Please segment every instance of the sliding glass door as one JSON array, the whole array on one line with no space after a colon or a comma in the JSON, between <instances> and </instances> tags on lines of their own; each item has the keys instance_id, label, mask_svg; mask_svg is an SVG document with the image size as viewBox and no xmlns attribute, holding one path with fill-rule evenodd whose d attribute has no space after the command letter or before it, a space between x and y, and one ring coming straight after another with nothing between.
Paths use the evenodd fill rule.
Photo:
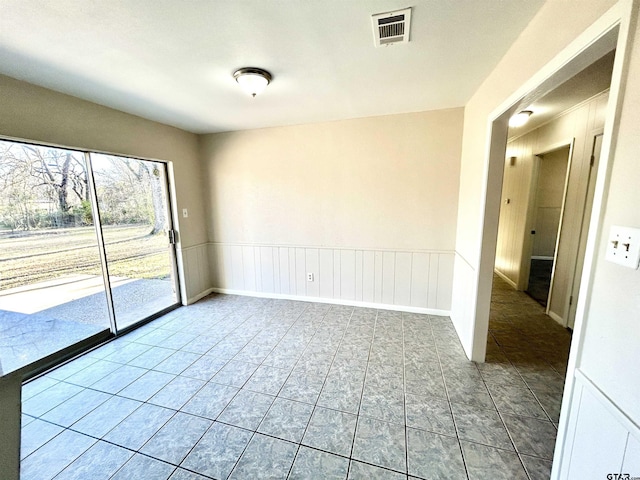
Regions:
<instances>
[{"instance_id":1,"label":"sliding glass door","mask_svg":"<svg viewBox=\"0 0 640 480\"><path fill-rule=\"evenodd\" d=\"M171 241L172 235L167 184L166 165L162 163L101 154L91 154L91 162L106 258L106 268L108 273L117 328L122 329L174 305L178 302L176 283L174 247Z\"/></svg>"},{"instance_id":2,"label":"sliding glass door","mask_svg":"<svg viewBox=\"0 0 640 480\"><path fill-rule=\"evenodd\" d=\"M112 326L107 305L97 238L93 215L90 179L83 152L0 140L0 371L5 373L33 363L68 347L90 339L107 338Z\"/></svg>"},{"instance_id":3,"label":"sliding glass door","mask_svg":"<svg viewBox=\"0 0 640 480\"><path fill-rule=\"evenodd\" d=\"M179 300L171 218L166 163L156 162L0 140L0 372L8 372L63 351L65 356L86 345L97 342L176 305Z\"/></svg>"}]
</instances>

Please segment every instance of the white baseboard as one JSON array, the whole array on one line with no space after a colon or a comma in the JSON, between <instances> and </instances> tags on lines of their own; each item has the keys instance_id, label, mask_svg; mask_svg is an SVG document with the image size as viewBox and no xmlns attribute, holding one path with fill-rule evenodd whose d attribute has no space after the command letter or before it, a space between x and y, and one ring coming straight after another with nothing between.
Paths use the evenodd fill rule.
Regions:
<instances>
[{"instance_id":1,"label":"white baseboard","mask_svg":"<svg viewBox=\"0 0 640 480\"><path fill-rule=\"evenodd\" d=\"M561 325L561 326L566 327L566 325L564 319L557 314L551 311L548 311L547 314L554 320Z\"/></svg>"},{"instance_id":2,"label":"white baseboard","mask_svg":"<svg viewBox=\"0 0 640 480\"><path fill-rule=\"evenodd\" d=\"M450 311L446 310L408 306L383 304L340 299L330 299L326 298L270 293L250 291L244 291L221 288L213 288L209 291L220 293L265 298L282 299L298 301L312 302L360 307L387 310L404 311L402 312L427 314L441 316L450 316Z\"/></svg>"},{"instance_id":3,"label":"white baseboard","mask_svg":"<svg viewBox=\"0 0 640 480\"><path fill-rule=\"evenodd\" d=\"M183 304L184 306L190 305L194 303L212 293L216 290L212 288L210 288L192 297L187 299Z\"/></svg>"},{"instance_id":4,"label":"white baseboard","mask_svg":"<svg viewBox=\"0 0 640 480\"><path fill-rule=\"evenodd\" d=\"M494 269L494 272L502 279L515 289L517 290L517 286L515 282L514 282L506 276L501 272L496 269Z\"/></svg>"}]
</instances>

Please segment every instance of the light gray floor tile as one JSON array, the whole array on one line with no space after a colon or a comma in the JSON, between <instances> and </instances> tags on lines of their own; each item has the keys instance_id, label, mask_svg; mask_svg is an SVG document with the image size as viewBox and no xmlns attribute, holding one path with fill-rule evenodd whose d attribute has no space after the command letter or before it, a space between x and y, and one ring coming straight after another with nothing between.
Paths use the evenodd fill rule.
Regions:
<instances>
[{"instance_id":1,"label":"light gray floor tile","mask_svg":"<svg viewBox=\"0 0 640 480\"><path fill-rule=\"evenodd\" d=\"M516 447L516 450L520 453L549 459L553 458L555 443L557 434L557 430L551 422L528 417L520 417L504 415L504 421Z\"/></svg>"},{"instance_id":2,"label":"light gray floor tile","mask_svg":"<svg viewBox=\"0 0 640 480\"><path fill-rule=\"evenodd\" d=\"M477 409L494 409L495 407L494 403L483 381L481 380L476 380L461 384L456 384L452 386L447 385L447 390L451 403L456 404L465 404Z\"/></svg>"},{"instance_id":3,"label":"light gray floor tile","mask_svg":"<svg viewBox=\"0 0 640 480\"><path fill-rule=\"evenodd\" d=\"M189 366L182 371L181 376L183 376L208 381L227 363L228 360L207 355L203 355L196 360Z\"/></svg>"},{"instance_id":4,"label":"light gray floor tile","mask_svg":"<svg viewBox=\"0 0 640 480\"><path fill-rule=\"evenodd\" d=\"M141 402L136 401L120 397L114 396L105 402L71 426L72 429L97 438L101 438L125 418L140 406Z\"/></svg>"},{"instance_id":5,"label":"light gray floor tile","mask_svg":"<svg viewBox=\"0 0 640 480\"><path fill-rule=\"evenodd\" d=\"M351 459L348 480L406 480L406 475L393 471L376 466L352 460Z\"/></svg>"},{"instance_id":6,"label":"light gray floor tile","mask_svg":"<svg viewBox=\"0 0 640 480\"><path fill-rule=\"evenodd\" d=\"M206 353L219 342L219 339L213 337L203 336L199 336L181 348L182 351L190 352L200 354L204 354Z\"/></svg>"},{"instance_id":7,"label":"light gray floor tile","mask_svg":"<svg viewBox=\"0 0 640 480\"><path fill-rule=\"evenodd\" d=\"M160 329L160 328L151 331L145 335L135 339L134 342L146 345L155 346L162 346L164 341L176 332L170 330Z\"/></svg>"},{"instance_id":8,"label":"light gray floor tile","mask_svg":"<svg viewBox=\"0 0 640 480\"><path fill-rule=\"evenodd\" d=\"M417 395L445 397L447 395L441 373L430 373L432 374L427 374L419 378L410 376L405 379L405 386L406 392Z\"/></svg>"},{"instance_id":9,"label":"light gray floor tile","mask_svg":"<svg viewBox=\"0 0 640 480\"><path fill-rule=\"evenodd\" d=\"M177 375L182 373L202 357L198 354L189 352L177 351L160 363L153 367L153 370ZM204 378L203 378L203 380L209 380Z\"/></svg>"},{"instance_id":10,"label":"light gray floor tile","mask_svg":"<svg viewBox=\"0 0 640 480\"><path fill-rule=\"evenodd\" d=\"M22 402L22 412L38 418L42 415L84 390L82 387L62 382L60 382Z\"/></svg>"},{"instance_id":11,"label":"light gray floor tile","mask_svg":"<svg viewBox=\"0 0 640 480\"><path fill-rule=\"evenodd\" d=\"M349 460L346 458L306 447L301 446L295 459L291 472L289 476L289 480L312 480L320 478L328 480L345 480L348 472Z\"/></svg>"},{"instance_id":12,"label":"light gray floor tile","mask_svg":"<svg viewBox=\"0 0 640 480\"><path fill-rule=\"evenodd\" d=\"M457 439L421 430L407 428L407 440L408 474L417 477L427 479L466 480L467 476L463 462L460 445Z\"/></svg>"},{"instance_id":13,"label":"light gray floor tile","mask_svg":"<svg viewBox=\"0 0 640 480\"><path fill-rule=\"evenodd\" d=\"M143 353L148 350L149 350L150 346L137 343L129 343L124 345L112 353L104 357L104 360L111 361L124 364L130 361Z\"/></svg>"},{"instance_id":14,"label":"light gray floor tile","mask_svg":"<svg viewBox=\"0 0 640 480\"><path fill-rule=\"evenodd\" d=\"M25 402L32 397L53 386L61 382L60 381L51 377L44 376L31 381L23 385L22 390L22 402Z\"/></svg>"},{"instance_id":15,"label":"light gray floor tile","mask_svg":"<svg viewBox=\"0 0 640 480\"><path fill-rule=\"evenodd\" d=\"M224 411L218 416L218 421L255 431L264 417L275 398L271 396L255 392L245 390L241 390L226 407Z\"/></svg>"},{"instance_id":16,"label":"light gray floor tile","mask_svg":"<svg viewBox=\"0 0 640 480\"><path fill-rule=\"evenodd\" d=\"M180 465L191 470L215 478L226 479L246 447L252 436L251 432L240 428L215 422Z\"/></svg>"},{"instance_id":17,"label":"light gray floor tile","mask_svg":"<svg viewBox=\"0 0 640 480\"><path fill-rule=\"evenodd\" d=\"M547 419L547 416L539 403L529 389L520 386L506 385L489 385L488 387L498 409L501 413Z\"/></svg>"},{"instance_id":18,"label":"light gray floor tile","mask_svg":"<svg viewBox=\"0 0 640 480\"><path fill-rule=\"evenodd\" d=\"M122 366L121 364L103 360L99 360L90 366L92 368L86 368L68 377L65 381L73 384L87 387L100 380Z\"/></svg>"},{"instance_id":19,"label":"light gray floor tile","mask_svg":"<svg viewBox=\"0 0 640 480\"><path fill-rule=\"evenodd\" d=\"M231 360L215 374L211 381L220 384L234 386L239 388L243 386L256 370L259 365L244 362L240 362L233 360Z\"/></svg>"},{"instance_id":20,"label":"light gray floor tile","mask_svg":"<svg viewBox=\"0 0 640 480\"><path fill-rule=\"evenodd\" d=\"M147 401L150 403L177 410L181 408L205 385L206 381L186 377L178 376L159 391Z\"/></svg>"},{"instance_id":21,"label":"light gray floor tile","mask_svg":"<svg viewBox=\"0 0 640 480\"><path fill-rule=\"evenodd\" d=\"M23 428L25 427L32 422L35 421L36 418L25 414L22 414L21 417L21 428Z\"/></svg>"},{"instance_id":22,"label":"light gray floor tile","mask_svg":"<svg viewBox=\"0 0 640 480\"><path fill-rule=\"evenodd\" d=\"M79 457L56 477L56 480L83 480L87 479L98 480L107 480L120 468L127 462L134 452L105 442L100 441L95 444Z\"/></svg>"},{"instance_id":23,"label":"light gray floor tile","mask_svg":"<svg viewBox=\"0 0 640 480\"><path fill-rule=\"evenodd\" d=\"M212 423L210 420L179 412L156 433L142 448L140 452L158 459L175 465L179 465L187 455L192 448L199 440Z\"/></svg>"},{"instance_id":24,"label":"light gray floor tile","mask_svg":"<svg viewBox=\"0 0 640 480\"><path fill-rule=\"evenodd\" d=\"M162 388L175 378L175 375L156 371L147 371L146 373L119 392L118 395L129 398L141 401L146 401L158 392Z\"/></svg>"},{"instance_id":25,"label":"light gray floor tile","mask_svg":"<svg viewBox=\"0 0 640 480\"><path fill-rule=\"evenodd\" d=\"M295 375L293 373L285 383L279 394L280 397L312 404L316 403L318 399L324 383L324 378L316 377L306 377L302 375Z\"/></svg>"},{"instance_id":26,"label":"light gray floor tile","mask_svg":"<svg viewBox=\"0 0 640 480\"><path fill-rule=\"evenodd\" d=\"M489 384L494 384L517 385L526 386L517 370L517 369L508 363L489 363L479 364L479 370L485 382Z\"/></svg>"},{"instance_id":27,"label":"light gray floor tile","mask_svg":"<svg viewBox=\"0 0 640 480\"><path fill-rule=\"evenodd\" d=\"M521 455L522 460L531 480L549 480L551 473L552 461L550 460L524 455Z\"/></svg>"},{"instance_id":28,"label":"light gray floor tile","mask_svg":"<svg viewBox=\"0 0 640 480\"><path fill-rule=\"evenodd\" d=\"M461 441L467 472L470 480L485 480L489 478L493 480L526 480L527 476L523 467L516 453L473 443Z\"/></svg>"},{"instance_id":29,"label":"light gray floor tile","mask_svg":"<svg viewBox=\"0 0 640 480\"><path fill-rule=\"evenodd\" d=\"M161 347L151 347L150 349L128 362L129 365L149 369L153 368L175 353L175 350Z\"/></svg>"},{"instance_id":30,"label":"light gray floor tile","mask_svg":"<svg viewBox=\"0 0 640 480\"><path fill-rule=\"evenodd\" d=\"M96 439L69 430L65 430L26 458L21 464L21 478L32 480L48 480L52 478L65 468L94 444Z\"/></svg>"},{"instance_id":31,"label":"light gray floor tile","mask_svg":"<svg viewBox=\"0 0 640 480\"><path fill-rule=\"evenodd\" d=\"M455 436L456 433L450 408L448 403L444 398L418 396L410 394L406 394L406 410L407 426L421 429L445 435Z\"/></svg>"},{"instance_id":32,"label":"light gray floor tile","mask_svg":"<svg viewBox=\"0 0 640 480\"><path fill-rule=\"evenodd\" d=\"M98 359L91 357L85 355L77 358L47 373L45 376L52 379L63 380L74 374L95 363Z\"/></svg>"},{"instance_id":33,"label":"light gray floor tile","mask_svg":"<svg viewBox=\"0 0 640 480\"><path fill-rule=\"evenodd\" d=\"M21 429L21 446L20 451L21 459L25 458L54 437L63 431L63 427L37 419L35 419Z\"/></svg>"},{"instance_id":34,"label":"light gray floor tile","mask_svg":"<svg viewBox=\"0 0 640 480\"><path fill-rule=\"evenodd\" d=\"M214 420L219 416L227 405L237 393L239 389L229 386L221 385L213 383L206 383L181 409L181 411L197 415Z\"/></svg>"},{"instance_id":35,"label":"light gray floor tile","mask_svg":"<svg viewBox=\"0 0 640 480\"><path fill-rule=\"evenodd\" d=\"M316 407L311 418L305 434L302 443L309 446L329 452L348 457L350 456L352 444L356 427L357 416L321 407Z\"/></svg>"},{"instance_id":36,"label":"light gray floor tile","mask_svg":"<svg viewBox=\"0 0 640 480\"><path fill-rule=\"evenodd\" d=\"M140 479L167 480L175 469L175 466L147 456L138 454L136 454L109 480L125 480Z\"/></svg>"},{"instance_id":37,"label":"light gray floor tile","mask_svg":"<svg viewBox=\"0 0 640 480\"><path fill-rule=\"evenodd\" d=\"M352 458L358 460L405 473L406 471L406 452L405 431L404 427L374 419L363 417L359 417L353 448Z\"/></svg>"},{"instance_id":38,"label":"light gray floor tile","mask_svg":"<svg viewBox=\"0 0 640 480\"><path fill-rule=\"evenodd\" d=\"M258 368L247 382L244 388L250 390L276 396L281 389L290 373L288 369L281 369L264 365L258 367Z\"/></svg>"},{"instance_id":39,"label":"light gray floor tile","mask_svg":"<svg viewBox=\"0 0 640 480\"><path fill-rule=\"evenodd\" d=\"M168 348L180 349L194 340L198 336L182 332L178 332L168 337L162 342L162 346Z\"/></svg>"},{"instance_id":40,"label":"light gray floor tile","mask_svg":"<svg viewBox=\"0 0 640 480\"><path fill-rule=\"evenodd\" d=\"M363 381L358 381L354 383L348 382L343 382L336 384L325 383L317 402L319 406L330 408L353 414L357 414L359 410L362 395L363 385Z\"/></svg>"},{"instance_id":41,"label":"light gray floor tile","mask_svg":"<svg viewBox=\"0 0 640 480\"><path fill-rule=\"evenodd\" d=\"M563 371L566 354L553 355L534 350L554 340L546 328L544 313L519 319L509 305L498 322L492 306L490 329L487 364L477 365L468 361L449 318L216 294L192 306L171 313L24 386L23 449L25 472L48 478L65 468L71 478L86 477L83 462L95 464L95 478L118 467L118 445L128 448L127 455L140 448L174 463L170 464L136 453L115 475L116 480L139 478L186 480L224 477L233 469L233 478L285 478L291 470L291 478L345 478L347 459L353 452L349 474L350 479L400 479L413 478L461 478L461 459L454 421L464 442L463 453L471 478L523 478L524 470L495 408L496 403L532 480L548 478L549 458L555 433L546 416L558 420L563 378L553 370ZM109 467L109 451L98 456L102 443L68 466L96 441L33 417L42 415L65 425L77 420L74 425L108 441L116 459ZM79 388L94 385L120 396L111 398L106 393ZM125 395L149 402L142 406ZM237 425L254 429L259 421L257 435ZM177 409L197 415L175 414ZM519 347L517 339L531 341ZM41 452L55 456L39 459ZM505 448L490 448L475 441ZM272 405L270 395L279 395ZM456 420L448 408L450 400Z\"/></svg>"},{"instance_id":42,"label":"light gray floor tile","mask_svg":"<svg viewBox=\"0 0 640 480\"><path fill-rule=\"evenodd\" d=\"M364 390L360 410L360 415L362 415L397 424L404 425L405 421L404 394L401 389L387 392L380 392L379 389L373 388L367 385Z\"/></svg>"},{"instance_id":43,"label":"light gray floor tile","mask_svg":"<svg viewBox=\"0 0 640 480\"><path fill-rule=\"evenodd\" d=\"M100 380L92 384L90 388L102 391L107 393L116 394L148 371L148 370L123 364L121 367L106 376Z\"/></svg>"},{"instance_id":44,"label":"light gray floor tile","mask_svg":"<svg viewBox=\"0 0 640 480\"><path fill-rule=\"evenodd\" d=\"M209 477L205 477L196 473L181 468L177 468L169 480L209 480Z\"/></svg>"},{"instance_id":45,"label":"light gray floor tile","mask_svg":"<svg viewBox=\"0 0 640 480\"><path fill-rule=\"evenodd\" d=\"M534 394L542 406L545 412L550 419L555 422L559 422L561 406L562 402L562 393L558 393L550 391L534 390Z\"/></svg>"},{"instance_id":46,"label":"light gray floor tile","mask_svg":"<svg viewBox=\"0 0 640 480\"><path fill-rule=\"evenodd\" d=\"M277 397L257 430L259 432L286 440L298 443L301 441L313 411L313 406L311 405Z\"/></svg>"},{"instance_id":47,"label":"light gray floor tile","mask_svg":"<svg viewBox=\"0 0 640 480\"><path fill-rule=\"evenodd\" d=\"M149 404L143 404L104 436L104 440L108 441L133 450L138 450L176 413L172 410Z\"/></svg>"},{"instance_id":48,"label":"light gray floor tile","mask_svg":"<svg viewBox=\"0 0 640 480\"><path fill-rule=\"evenodd\" d=\"M495 410L481 410L465 404L452 404L454 418L458 431L459 438L463 440L475 442L508 450L513 450L513 446L502 421Z\"/></svg>"},{"instance_id":49,"label":"light gray floor tile","mask_svg":"<svg viewBox=\"0 0 640 480\"><path fill-rule=\"evenodd\" d=\"M71 425L100 405L112 397L109 394L89 389L85 389L45 414L41 418L47 421L66 427Z\"/></svg>"},{"instance_id":50,"label":"light gray floor tile","mask_svg":"<svg viewBox=\"0 0 640 480\"><path fill-rule=\"evenodd\" d=\"M125 338L121 337L113 340L95 349L88 352L87 355L95 358L102 359L111 354L115 352L132 343L132 342Z\"/></svg>"},{"instance_id":51,"label":"light gray floor tile","mask_svg":"<svg viewBox=\"0 0 640 480\"><path fill-rule=\"evenodd\" d=\"M263 478L273 480L286 479L294 459L297 449L297 445L282 440L269 437L259 434L255 434L241 458L229 478L236 480L257 479Z\"/></svg>"}]
</instances>

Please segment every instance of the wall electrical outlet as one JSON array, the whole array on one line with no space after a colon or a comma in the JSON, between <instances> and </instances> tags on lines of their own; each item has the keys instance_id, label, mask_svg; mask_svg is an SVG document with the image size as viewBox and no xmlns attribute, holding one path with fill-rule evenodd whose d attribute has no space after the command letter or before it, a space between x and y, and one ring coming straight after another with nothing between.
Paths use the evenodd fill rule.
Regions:
<instances>
[{"instance_id":1,"label":"wall electrical outlet","mask_svg":"<svg viewBox=\"0 0 640 480\"><path fill-rule=\"evenodd\" d=\"M606 249L606 260L631 268L637 269L640 262L640 229L636 228L616 226L612 225Z\"/></svg>"},{"instance_id":2,"label":"wall electrical outlet","mask_svg":"<svg viewBox=\"0 0 640 480\"><path fill-rule=\"evenodd\" d=\"M314 274L312 273L307 273L307 281L309 282L313 282L314 280Z\"/></svg>"}]
</instances>

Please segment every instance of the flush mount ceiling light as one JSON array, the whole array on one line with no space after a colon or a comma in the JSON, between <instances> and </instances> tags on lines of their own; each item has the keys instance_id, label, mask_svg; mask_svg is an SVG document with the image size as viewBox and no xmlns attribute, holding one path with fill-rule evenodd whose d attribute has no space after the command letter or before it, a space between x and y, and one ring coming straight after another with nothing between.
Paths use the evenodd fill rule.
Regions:
<instances>
[{"instance_id":1,"label":"flush mount ceiling light","mask_svg":"<svg viewBox=\"0 0 640 480\"><path fill-rule=\"evenodd\" d=\"M253 67L247 67L236 70L233 74L236 81L245 92L254 97L258 94L265 90L265 89L272 79L271 74L265 70Z\"/></svg>"},{"instance_id":2,"label":"flush mount ceiling light","mask_svg":"<svg viewBox=\"0 0 640 480\"><path fill-rule=\"evenodd\" d=\"M520 127L526 124L533 112L530 110L524 110L512 116L509 121L509 126L514 127Z\"/></svg>"}]
</instances>

